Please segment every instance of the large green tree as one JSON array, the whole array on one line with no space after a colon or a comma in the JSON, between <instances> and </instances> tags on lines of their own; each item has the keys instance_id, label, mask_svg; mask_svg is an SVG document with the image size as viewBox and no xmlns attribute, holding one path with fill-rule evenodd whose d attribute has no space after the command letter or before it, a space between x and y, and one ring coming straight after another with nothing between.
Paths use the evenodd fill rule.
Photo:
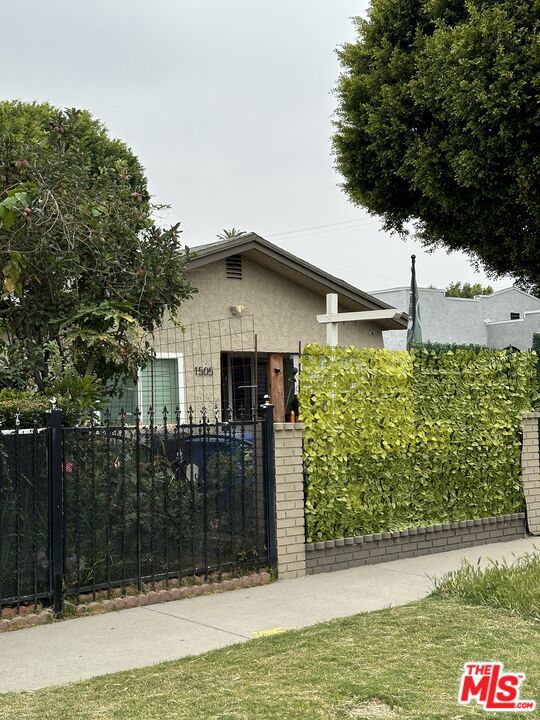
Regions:
<instances>
[{"instance_id":1,"label":"large green tree","mask_svg":"<svg viewBox=\"0 0 540 720\"><path fill-rule=\"evenodd\" d=\"M367 20L356 18L357 40L338 50L343 69L337 85L338 106L334 144L338 168L344 177L344 188L353 202L382 217L387 229L406 236L413 226L426 246L464 251L493 274L510 274L525 283L538 284L540 279L540 27L540 0L373 0Z\"/></svg>"},{"instance_id":2,"label":"large green tree","mask_svg":"<svg viewBox=\"0 0 540 720\"><path fill-rule=\"evenodd\" d=\"M186 256L179 240L179 225L164 229L156 226L144 171L134 154L122 142L110 138L104 126L86 111L57 109L46 104L1 102L0 113L0 387L33 387L42 391L65 372L113 384L118 378L135 374L137 366L145 363L151 350L145 337L159 325L167 312L173 315L191 290L184 271Z\"/></svg>"}]
</instances>

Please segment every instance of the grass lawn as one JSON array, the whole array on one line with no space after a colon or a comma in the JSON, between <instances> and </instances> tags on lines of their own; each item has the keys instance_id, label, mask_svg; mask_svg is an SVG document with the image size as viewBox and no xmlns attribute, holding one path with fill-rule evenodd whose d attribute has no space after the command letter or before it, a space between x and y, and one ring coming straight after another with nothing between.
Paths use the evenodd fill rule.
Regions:
<instances>
[{"instance_id":1,"label":"grass lawn","mask_svg":"<svg viewBox=\"0 0 540 720\"><path fill-rule=\"evenodd\" d=\"M147 720L172 718L186 720L348 720L396 719L457 720L473 717L491 717L477 706L462 707L457 704L457 690L464 662L472 660L501 660L509 670L527 673L522 696L540 701L540 623L511 609L472 604L455 598L485 578L453 576L454 587L440 588L436 596L411 605L358 616L258 640L202 655L135 671L125 672L59 688L0 696L0 720ZM538 713L497 713L497 717L538 719ZM499 581L512 585L511 572ZM530 571L535 579L536 567Z\"/></svg>"},{"instance_id":2,"label":"grass lawn","mask_svg":"<svg viewBox=\"0 0 540 720\"><path fill-rule=\"evenodd\" d=\"M527 618L540 620L540 555L531 554L521 557L510 564L506 562L493 562L485 569L469 564L456 571L449 574L436 583L435 596L442 597L451 597L471 605L487 605L491 607L504 609Z\"/></svg>"}]
</instances>

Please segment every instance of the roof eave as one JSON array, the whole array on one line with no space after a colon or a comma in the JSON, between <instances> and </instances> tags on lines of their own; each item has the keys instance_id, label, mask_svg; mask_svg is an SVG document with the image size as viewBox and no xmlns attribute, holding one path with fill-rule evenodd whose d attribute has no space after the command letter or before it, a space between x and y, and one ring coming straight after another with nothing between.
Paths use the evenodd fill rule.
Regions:
<instances>
[{"instance_id":1,"label":"roof eave","mask_svg":"<svg viewBox=\"0 0 540 720\"><path fill-rule=\"evenodd\" d=\"M329 291L338 293L357 303L362 304L370 309L389 309L393 307L381 300L318 268L271 243L255 233L250 233L224 242L222 246L213 243L206 252L203 245L188 263L187 270L196 270L208 264L224 259L234 253L246 252L254 249L305 274L312 279L327 287ZM404 324L400 321L397 326L383 329L402 329L408 324L405 319ZM376 323L382 326L382 322Z\"/></svg>"}]
</instances>

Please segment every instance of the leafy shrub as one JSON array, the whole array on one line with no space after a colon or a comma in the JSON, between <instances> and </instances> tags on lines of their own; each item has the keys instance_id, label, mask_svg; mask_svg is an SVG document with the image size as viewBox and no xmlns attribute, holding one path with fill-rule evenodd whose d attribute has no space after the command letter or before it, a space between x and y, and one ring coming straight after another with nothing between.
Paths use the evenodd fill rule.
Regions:
<instances>
[{"instance_id":1,"label":"leafy shrub","mask_svg":"<svg viewBox=\"0 0 540 720\"><path fill-rule=\"evenodd\" d=\"M87 414L90 409L99 409L99 403L95 403L99 392L90 379L79 378L85 392L76 393L79 388L79 382L64 389L64 393L56 393L53 388L48 394L26 390L4 389L0 390L0 422L3 428L14 428L18 419L21 428L33 427L35 424L41 427L45 427L47 420L47 412L50 408L52 395L56 397L58 407L62 409L64 424L69 425L74 424L79 418L81 414Z\"/></svg>"},{"instance_id":2,"label":"leafy shrub","mask_svg":"<svg viewBox=\"0 0 540 720\"><path fill-rule=\"evenodd\" d=\"M310 345L303 354L300 393L301 414L305 422L305 460L309 478L306 505L308 537L310 541L514 512L523 506L520 460L520 414L530 409L535 396L534 355L474 348L443 351L424 347L407 352L354 348L329 348Z\"/></svg>"},{"instance_id":3,"label":"leafy shrub","mask_svg":"<svg viewBox=\"0 0 540 720\"><path fill-rule=\"evenodd\" d=\"M81 413L87 413L91 410L99 410L104 398L103 383L94 375L80 375L71 361L62 359L57 346L53 343L45 343L49 355L47 364L48 380L44 391L40 392L28 381L32 373L28 367L23 384L11 380L9 386L2 388L2 381L7 379L2 370L9 366L9 353L2 355L5 349L0 342L0 421L4 427L14 428L17 417L21 427L46 424L46 414L50 407L51 398L56 397L58 406L63 410L65 424L73 424Z\"/></svg>"},{"instance_id":4,"label":"leafy shrub","mask_svg":"<svg viewBox=\"0 0 540 720\"><path fill-rule=\"evenodd\" d=\"M10 389L5 388L0 391L0 419L3 427L14 427L17 416L21 426L31 426L36 422L39 424L45 424L46 413L50 406L50 398L44 396L38 393L30 391Z\"/></svg>"}]
</instances>

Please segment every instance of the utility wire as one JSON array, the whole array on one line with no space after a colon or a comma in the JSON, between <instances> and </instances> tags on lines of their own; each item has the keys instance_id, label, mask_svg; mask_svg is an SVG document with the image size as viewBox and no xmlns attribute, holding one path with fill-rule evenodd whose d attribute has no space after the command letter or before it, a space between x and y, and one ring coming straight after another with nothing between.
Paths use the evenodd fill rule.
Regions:
<instances>
[{"instance_id":1,"label":"utility wire","mask_svg":"<svg viewBox=\"0 0 540 720\"><path fill-rule=\"evenodd\" d=\"M265 235L269 238L300 233L315 230L336 227L336 226L349 224L367 220L375 220L377 219L370 216L365 216L351 220L338 222L325 225L316 226L300 229Z\"/></svg>"}]
</instances>

